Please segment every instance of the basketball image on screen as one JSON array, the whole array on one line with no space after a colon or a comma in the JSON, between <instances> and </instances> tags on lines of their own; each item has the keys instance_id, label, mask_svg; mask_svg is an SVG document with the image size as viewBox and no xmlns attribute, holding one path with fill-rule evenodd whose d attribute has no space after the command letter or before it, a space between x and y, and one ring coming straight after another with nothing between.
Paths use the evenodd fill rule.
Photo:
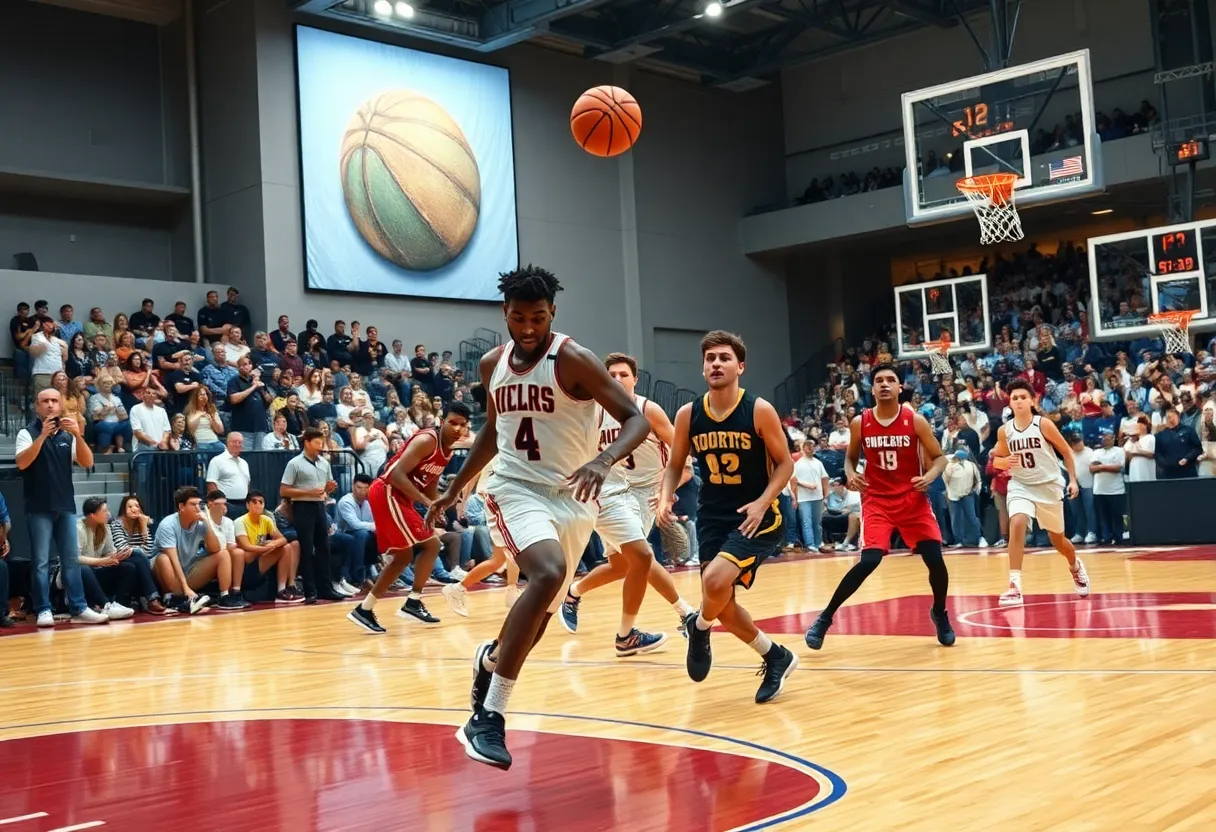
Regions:
<instances>
[{"instance_id":1,"label":"basketball image on screen","mask_svg":"<svg viewBox=\"0 0 1216 832\"><path fill-rule=\"evenodd\" d=\"M302 26L296 26L300 169L307 290L482 301L498 300L497 275L517 268L519 257L510 79L507 69Z\"/></svg>"},{"instance_id":2,"label":"basketball image on screen","mask_svg":"<svg viewBox=\"0 0 1216 832\"><path fill-rule=\"evenodd\" d=\"M459 126L440 105L412 91L399 91L378 96L362 106L349 125L341 149L341 174L348 212L363 238L382 256L406 269L433 270L461 256L476 227L480 203L480 176L473 152Z\"/></svg>"}]
</instances>

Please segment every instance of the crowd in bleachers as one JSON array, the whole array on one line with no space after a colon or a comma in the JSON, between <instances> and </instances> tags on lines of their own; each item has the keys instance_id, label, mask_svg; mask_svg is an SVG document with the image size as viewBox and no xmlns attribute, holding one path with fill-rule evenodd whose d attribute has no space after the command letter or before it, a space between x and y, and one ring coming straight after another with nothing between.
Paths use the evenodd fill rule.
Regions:
<instances>
[{"instance_id":1,"label":"crowd in bleachers","mask_svg":"<svg viewBox=\"0 0 1216 832\"><path fill-rule=\"evenodd\" d=\"M952 373L934 376L928 361L897 361L904 378L903 400L932 423L951 462L930 493L943 535L951 545L988 546L981 521L989 504L995 506L1000 536L992 545L1003 545L1009 529L1003 500L1008 473L995 470L988 457L1000 425L1010 417L1004 386L1019 377L1033 386L1039 412L1056 423L1076 453L1080 497L1072 502L1068 526L1075 543L1123 542L1126 532L1122 503L1127 481L1216 476L1216 339L1195 344L1195 352L1168 354L1161 338L1091 342L1088 315L1090 289L1085 251L1063 241L1052 255L1034 248L1010 258L996 256L962 272L988 275L993 350L955 356ZM922 335L911 328L900 334L892 326L846 348L827 369L827 379L785 420L793 448L810 453L822 467L826 491L783 496L788 511L840 518L832 521L846 544L856 543L856 502L841 486L849 421L871 402L869 368L892 359L900 343L919 345ZM965 309L963 326L974 330L982 321L982 308ZM789 543L821 544L815 533L805 533ZM1094 506L1118 501L1119 510L1103 514ZM807 501L823 501L821 506L801 507ZM959 276L953 271L927 279ZM1123 474L1102 469L1116 464ZM1104 297L1099 303L1128 302ZM1129 302L1144 305L1139 295Z\"/></svg>"},{"instance_id":2,"label":"crowd in bleachers","mask_svg":"<svg viewBox=\"0 0 1216 832\"><path fill-rule=\"evenodd\" d=\"M902 185L904 166L880 168L876 166L866 173L848 172L813 179L797 202L801 204L809 204ZM1116 107L1110 116L1100 111L1095 114L1094 127L1101 141L1107 142L1146 132L1158 118L1156 110L1146 99L1135 112L1128 114ZM1064 123L1055 125L1051 129L1039 128L1030 143L1031 155L1040 155L1064 148L1079 146L1086 138L1082 135L1083 119L1081 113L1066 115ZM961 142L956 148L939 156L936 152L931 150L918 161L923 177L954 175L961 178L966 167Z\"/></svg>"}]
</instances>

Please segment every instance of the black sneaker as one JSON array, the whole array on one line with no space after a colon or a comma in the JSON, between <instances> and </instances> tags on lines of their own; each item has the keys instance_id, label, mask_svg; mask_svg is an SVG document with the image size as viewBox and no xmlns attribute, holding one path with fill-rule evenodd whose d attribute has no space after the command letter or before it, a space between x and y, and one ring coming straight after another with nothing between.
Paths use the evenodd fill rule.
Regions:
<instances>
[{"instance_id":1,"label":"black sneaker","mask_svg":"<svg viewBox=\"0 0 1216 832\"><path fill-rule=\"evenodd\" d=\"M245 598L242 591L234 588L230 593L241 605L242 609L248 608L253 606L254 603Z\"/></svg>"},{"instance_id":2,"label":"black sneaker","mask_svg":"<svg viewBox=\"0 0 1216 832\"><path fill-rule=\"evenodd\" d=\"M481 643L475 653L475 670L471 693L471 706L474 711L483 706L489 690L493 675L492 671L485 669L484 659L491 654L497 645L496 639Z\"/></svg>"},{"instance_id":3,"label":"black sneaker","mask_svg":"<svg viewBox=\"0 0 1216 832\"><path fill-rule=\"evenodd\" d=\"M832 618L821 614L815 621L805 634L805 640L808 647L813 650L818 650L822 647L826 634L832 623Z\"/></svg>"},{"instance_id":4,"label":"black sneaker","mask_svg":"<svg viewBox=\"0 0 1216 832\"><path fill-rule=\"evenodd\" d=\"M427 624L435 624L440 622L440 619L431 614L422 603L420 599L407 599L405 603L397 613L397 616L401 618L412 618Z\"/></svg>"},{"instance_id":5,"label":"black sneaker","mask_svg":"<svg viewBox=\"0 0 1216 832\"><path fill-rule=\"evenodd\" d=\"M13 628L15 625L15 621L6 615L2 615L0 618L0 628Z\"/></svg>"},{"instance_id":6,"label":"black sneaker","mask_svg":"<svg viewBox=\"0 0 1216 832\"><path fill-rule=\"evenodd\" d=\"M222 612L231 611L238 611L245 608L240 598L230 592L220 597L215 605L216 609Z\"/></svg>"},{"instance_id":7,"label":"black sneaker","mask_svg":"<svg viewBox=\"0 0 1216 832\"><path fill-rule=\"evenodd\" d=\"M567 594L560 608L560 618L565 629L572 634L576 633L578 626L578 611L581 598Z\"/></svg>"},{"instance_id":8,"label":"black sneaker","mask_svg":"<svg viewBox=\"0 0 1216 832\"><path fill-rule=\"evenodd\" d=\"M931 609L930 612L931 619L935 626L938 640L941 645L949 647L954 645L956 639L956 635L950 623L948 614L945 610L939 615Z\"/></svg>"},{"instance_id":9,"label":"black sneaker","mask_svg":"<svg viewBox=\"0 0 1216 832\"><path fill-rule=\"evenodd\" d=\"M668 638L666 633L659 633L653 634L643 632L634 627L627 637L617 636L615 641L616 657L627 657L651 652L663 646Z\"/></svg>"},{"instance_id":10,"label":"black sneaker","mask_svg":"<svg viewBox=\"0 0 1216 832\"><path fill-rule=\"evenodd\" d=\"M507 771L513 761L505 743L505 719L501 714L478 706L467 723L457 731L456 735L464 747L469 758Z\"/></svg>"},{"instance_id":11,"label":"black sneaker","mask_svg":"<svg viewBox=\"0 0 1216 832\"><path fill-rule=\"evenodd\" d=\"M295 591L293 587L287 587L277 592L274 601L275 604L298 604L305 603L305 596Z\"/></svg>"},{"instance_id":12,"label":"black sneaker","mask_svg":"<svg viewBox=\"0 0 1216 832\"><path fill-rule=\"evenodd\" d=\"M702 682L708 675L712 665L712 656L710 644L710 630L701 630L697 628L696 623L699 614L697 610L684 617L684 625L687 635L688 647L686 661L686 666L689 677L696 682Z\"/></svg>"},{"instance_id":13,"label":"black sneaker","mask_svg":"<svg viewBox=\"0 0 1216 832\"><path fill-rule=\"evenodd\" d=\"M789 650L778 644L774 644L763 658L763 664L757 675L763 675L763 680L755 696L755 702L759 704L769 702L778 696L783 689L787 678L794 672L798 665L797 657Z\"/></svg>"},{"instance_id":14,"label":"black sneaker","mask_svg":"<svg viewBox=\"0 0 1216 832\"><path fill-rule=\"evenodd\" d=\"M361 605L358 605L348 613L346 617L357 625L369 632L379 634L386 633L386 629L380 625L373 610L364 609Z\"/></svg>"}]
</instances>

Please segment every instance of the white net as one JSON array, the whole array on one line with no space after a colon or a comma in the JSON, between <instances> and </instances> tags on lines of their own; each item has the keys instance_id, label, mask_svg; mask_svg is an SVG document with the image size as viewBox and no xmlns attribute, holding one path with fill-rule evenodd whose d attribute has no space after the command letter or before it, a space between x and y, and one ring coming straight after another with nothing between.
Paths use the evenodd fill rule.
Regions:
<instances>
[{"instance_id":1,"label":"white net","mask_svg":"<svg viewBox=\"0 0 1216 832\"><path fill-rule=\"evenodd\" d=\"M985 245L1022 240L1024 235L1015 205L1012 187L1012 179L988 177L965 178L958 183L958 188L968 199L979 222L981 234L980 243Z\"/></svg>"},{"instance_id":2,"label":"white net","mask_svg":"<svg viewBox=\"0 0 1216 832\"><path fill-rule=\"evenodd\" d=\"M926 344L925 347L931 366L931 370L934 375L948 375L953 372L953 368L945 349L941 343L934 343L932 344Z\"/></svg>"},{"instance_id":3,"label":"white net","mask_svg":"<svg viewBox=\"0 0 1216 832\"><path fill-rule=\"evenodd\" d=\"M1165 351L1168 354L1188 353L1193 352L1189 337L1189 316L1185 318L1171 318L1154 320L1161 328L1161 335L1164 341Z\"/></svg>"}]
</instances>

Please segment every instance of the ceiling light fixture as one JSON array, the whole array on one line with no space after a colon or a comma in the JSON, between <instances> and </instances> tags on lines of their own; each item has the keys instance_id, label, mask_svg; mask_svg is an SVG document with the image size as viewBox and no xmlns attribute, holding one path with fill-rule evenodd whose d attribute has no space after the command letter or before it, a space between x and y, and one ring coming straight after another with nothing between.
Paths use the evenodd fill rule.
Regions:
<instances>
[{"instance_id":1,"label":"ceiling light fixture","mask_svg":"<svg viewBox=\"0 0 1216 832\"><path fill-rule=\"evenodd\" d=\"M395 4L395 9L397 16L405 19L409 19L413 18L415 12L414 7L409 3L401 0Z\"/></svg>"},{"instance_id":2,"label":"ceiling light fixture","mask_svg":"<svg viewBox=\"0 0 1216 832\"><path fill-rule=\"evenodd\" d=\"M1113 213L1113 209L1110 208L1094 211L1091 214L1095 216L1108 214Z\"/></svg>"},{"instance_id":3,"label":"ceiling light fixture","mask_svg":"<svg viewBox=\"0 0 1216 832\"><path fill-rule=\"evenodd\" d=\"M385 17L391 16L393 10L392 5L388 0L377 0L373 5L373 9L376 14Z\"/></svg>"},{"instance_id":4,"label":"ceiling light fixture","mask_svg":"<svg viewBox=\"0 0 1216 832\"><path fill-rule=\"evenodd\" d=\"M722 15L723 11L723 5L717 0L712 0L704 7L704 14L711 18L716 18Z\"/></svg>"}]
</instances>

